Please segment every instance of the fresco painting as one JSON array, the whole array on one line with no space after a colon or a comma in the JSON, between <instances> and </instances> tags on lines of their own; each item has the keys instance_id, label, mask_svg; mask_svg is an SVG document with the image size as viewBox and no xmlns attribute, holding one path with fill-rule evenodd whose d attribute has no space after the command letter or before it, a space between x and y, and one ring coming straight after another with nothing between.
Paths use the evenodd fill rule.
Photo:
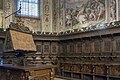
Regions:
<instances>
[{"instance_id":1,"label":"fresco painting","mask_svg":"<svg viewBox=\"0 0 120 80\"><path fill-rule=\"evenodd\" d=\"M95 24L102 22L106 21L105 20L105 0L65 0L65 27L68 29L72 29L86 27L92 24L92 25Z\"/></svg>"},{"instance_id":2,"label":"fresco painting","mask_svg":"<svg viewBox=\"0 0 120 80\"><path fill-rule=\"evenodd\" d=\"M117 20L116 19L116 0L110 0L110 5L109 3L110 10L109 8L110 12L109 10L110 14L110 22Z\"/></svg>"}]
</instances>

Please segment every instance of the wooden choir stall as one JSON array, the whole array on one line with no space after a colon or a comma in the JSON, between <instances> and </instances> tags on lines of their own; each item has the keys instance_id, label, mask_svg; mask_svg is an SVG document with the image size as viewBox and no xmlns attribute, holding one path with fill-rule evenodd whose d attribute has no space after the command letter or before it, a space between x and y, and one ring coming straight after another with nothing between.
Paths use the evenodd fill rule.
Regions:
<instances>
[{"instance_id":1,"label":"wooden choir stall","mask_svg":"<svg viewBox=\"0 0 120 80\"><path fill-rule=\"evenodd\" d=\"M26 66L17 66L9 65L5 64L7 65L3 64L5 65L0 65L0 80L54 80L54 68L53 70L52 66L48 65L40 65Z\"/></svg>"},{"instance_id":2,"label":"wooden choir stall","mask_svg":"<svg viewBox=\"0 0 120 80\"><path fill-rule=\"evenodd\" d=\"M51 65L46 65L40 64L34 65L36 64L30 65L27 63L26 55L27 55L31 52L36 52L36 47L34 43L32 34L30 32L28 28L27 30L27 27L13 23L12 24L11 22L10 27L7 31L6 40L5 38L4 52L5 52L4 56L10 56L8 55L12 56L11 55L13 56L12 64L1 64L0 67L0 80L54 80L54 67Z\"/></svg>"}]
</instances>

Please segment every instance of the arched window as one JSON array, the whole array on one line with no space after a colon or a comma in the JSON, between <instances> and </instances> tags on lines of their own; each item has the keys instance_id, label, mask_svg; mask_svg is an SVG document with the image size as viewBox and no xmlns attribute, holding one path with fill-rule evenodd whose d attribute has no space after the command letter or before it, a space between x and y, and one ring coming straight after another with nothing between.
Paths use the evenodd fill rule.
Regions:
<instances>
[{"instance_id":1,"label":"arched window","mask_svg":"<svg viewBox=\"0 0 120 80\"><path fill-rule=\"evenodd\" d=\"M20 7L20 3L21 5L21 12L22 13L18 13L19 16L21 14L21 16L34 17L38 18L39 16L39 0L18 0L17 6L18 4L17 9L18 11Z\"/></svg>"}]
</instances>

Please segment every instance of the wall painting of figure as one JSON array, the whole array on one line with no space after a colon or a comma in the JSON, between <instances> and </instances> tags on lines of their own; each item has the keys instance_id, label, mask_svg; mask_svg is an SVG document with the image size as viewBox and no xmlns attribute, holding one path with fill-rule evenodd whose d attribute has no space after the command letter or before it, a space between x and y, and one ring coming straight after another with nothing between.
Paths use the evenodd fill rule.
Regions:
<instances>
[{"instance_id":1,"label":"wall painting of figure","mask_svg":"<svg viewBox=\"0 0 120 80\"><path fill-rule=\"evenodd\" d=\"M117 16L116 13L116 0L108 0L110 1L109 8L110 17L109 18L110 22L115 21Z\"/></svg>"},{"instance_id":2,"label":"wall painting of figure","mask_svg":"<svg viewBox=\"0 0 120 80\"><path fill-rule=\"evenodd\" d=\"M78 29L92 25L97 25L99 23L105 22L105 0L65 0L65 27L68 29L73 29L80 28Z\"/></svg>"}]
</instances>

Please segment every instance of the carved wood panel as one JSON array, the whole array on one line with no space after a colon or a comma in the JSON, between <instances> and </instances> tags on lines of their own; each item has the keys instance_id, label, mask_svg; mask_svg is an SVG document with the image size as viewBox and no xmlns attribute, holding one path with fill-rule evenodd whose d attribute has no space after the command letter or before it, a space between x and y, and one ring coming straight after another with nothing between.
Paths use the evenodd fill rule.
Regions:
<instances>
[{"instance_id":1,"label":"carved wood panel","mask_svg":"<svg viewBox=\"0 0 120 80\"><path fill-rule=\"evenodd\" d=\"M88 41L87 40L84 44L84 52L86 53L90 53L91 45L92 44Z\"/></svg>"},{"instance_id":2,"label":"carved wood panel","mask_svg":"<svg viewBox=\"0 0 120 80\"><path fill-rule=\"evenodd\" d=\"M37 44L36 47L36 48L38 52L42 52L42 45L41 44Z\"/></svg>"},{"instance_id":3,"label":"carved wood panel","mask_svg":"<svg viewBox=\"0 0 120 80\"><path fill-rule=\"evenodd\" d=\"M91 73L92 71L92 66L90 65L84 65L83 68L83 72L87 73Z\"/></svg>"},{"instance_id":4,"label":"carved wood panel","mask_svg":"<svg viewBox=\"0 0 120 80\"><path fill-rule=\"evenodd\" d=\"M51 45L51 53L53 54L54 53L58 53L58 43L56 42L52 42Z\"/></svg>"},{"instance_id":5,"label":"carved wood panel","mask_svg":"<svg viewBox=\"0 0 120 80\"><path fill-rule=\"evenodd\" d=\"M118 65L112 65L114 66L110 66L110 75L115 76L120 76L120 66Z\"/></svg>"},{"instance_id":6,"label":"carved wood panel","mask_svg":"<svg viewBox=\"0 0 120 80\"><path fill-rule=\"evenodd\" d=\"M46 74L50 73L52 71L49 69L44 69L42 70L35 70L30 72L32 76L34 76Z\"/></svg>"},{"instance_id":7,"label":"carved wood panel","mask_svg":"<svg viewBox=\"0 0 120 80\"><path fill-rule=\"evenodd\" d=\"M77 48L76 52L79 53L83 52L82 51L82 42L80 42L76 44L76 48Z\"/></svg>"},{"instance_id":8,"label":"carved wood panel","mask_svg":"<svg viewBox=\"0 0 120 80\"><path fill-rule=\"evenodd\" d=\"M25 73L22 72L17 70L12 71L10 70L9 72L10 76L10 80L17 80L15 79L19 80L23 80L21 79L25 80L24 76L25 78ZM19 77L19 78L18 79L18 77Z\"/></svg>"},{"instance_id":9,"label":"carved wood panel","mask_svg":"<svg viewBox=\"0 0 120 80\"><path fill-rule=\"evenodd\" d=\"M75 48L74 45L75 44L70 44L69 47L70 53L74 53L75 51L75 49L73 48Z\"/></svg>"},{"instance_id":10,"label":"carved wood panel","mask_svg":"<svg viewBox=\"0 0 120 80\"><path fill-rule=\"evenodd\" d=\"M101 48L101 42L98 40L97 40L93 42L93 52L95 53L99 53Z\"/></svg>"},{"instance_id":11,"label":"carved wood panel","mask_svg":"<svg viewBox=\"0 0 120 80\"><path fill-rule=\"evenodd\" d=\"M67 53L67 45L65 44L64 43L62 49L63 47L63 53Z\"/></svg>"},{"instance_id":12,"label":"carved wood panel","mask_svg":"<svg viewBox=\"0 0 120 80\"><path fill-rule=\"evenodd\" d=\"M5 42L4 49L5 51L9 51L13 50L12 47L13 49L12 40L11 42L10 32L7 32Z\"/></svg>"},{"instance_id":13,"label":"carved wood panel","mask_svg":"<svg viewBox=\"0 0 120 80\"><path fill-rule=\"evenodd\" d=\"M60 45L59 48L59 52L62 53L63 53L63 45Z\"/></svg>"},{"instance_id":14,"label":"carved wood panel","mask_svg":"<svg viewBox=\"0 0 120 80\"><path fill-rule=\"evenodd\" d=\"M114 39L113 44L113 48L114 52L120 52L120 37L119 36L115 36Z\"/></svg>"},{"instance_id":15,"label":"carved wood panel","mask_svg":"<svg viewBox=\"0 0 120 80\"><path fill-rule=\"evenodd\" d=\"M12 69L12 66L6 67L4 67L4 68L0 66L0 80L54 80L54 69L53 68L49 68L44 66L42 68L38 68L38 65L37 67L33 67L30 69L29 69L25 67L24 69L27 69L25 70L24 71L22 67L21 70L19 66L19 68L14 68L16 67L15 65Z\"/></svg>"},{"instance_id":16,"label":"carved wood panel","mask_svg":"<svg viewBox=\"0 0 120 80\"><path fill-rule=\"evenodd\" d=\"M81 70L80 65L75 64L73 65L72 66L72 71L76 72L80 72L80 68Z\"/></svg>"},{"instance_id":17,"label":"carved wood panel","mask_svg":"<svg viewBox=\"0 0 120 80\"><path fill-rule=\"evenodd\" d=\"M10 39L12 42L13 47L12 45L12 47L13 51L17 50L30 51L36 51L36 47L34 43L32 34L29 34L17 31L13 30L9 30L10 34L7 35L7 36L11 38L7 39L6 37L6 41ZM9 41L7 45L7 42L5 46L11 45L10 44L10 43ZM9 36L9 35L10 35L11 36ZM8 52L9 52L9 51L8 50Z\"/></svg>"},{"instance_id":18,"label":"carved wood panel","mask_svg":"<svg viewBox=\"0 0 120 80\"><path fill-rule=\"evenodd\" d=\"M104 39L103 38L102 47L101 45L102 51L103 52L111 52L112 51L113 41L112 43L111 39L106 39L108 38Z\"/></svg>"},{"instance_id":19,"label":"carved wood panel","mask_svg":"<svg viewBox=\"0 0 120 80\"><path fill-rule=\"evenodd\" d=\"M59 44L59 53L63 53L63 45L61 44Z\"/></svg>"},{"instance_id":20,"label":"carved wood panel","mask_svg":"<svg viewBox=\"0 0 120 80\"><path fill-rule=\"evenodd\" d=\"M105 66L99 65L97 66L95 66L95 73L98 74L104 75L107 71L106 70Z\"/></svg>"},{"instance_id":21,"label":"carved wood panel","mask_svg":"<svg viewBox=\"0 0 120 80\"><path fill-rule=\"evenodd\" d=\"M111 51L111 41L104 41L104 51L109 52Z\"/></svg>"},{"instance_id":22,"label":"carved wood panel","mask_svg":"<svg viewBox=\"0 0 120 80\"><path fill-rule=\"evenodd\" d=\"M57 46L56 45L52 45L52 53L56 53L57 51Z\"/></svg>"},{"instance_id":23,"label":"carved wood panel","mask_svg":"<svg viewBox=\"0 0 120 80\"><path fill-rule=\"evenodd\" d=\"M43 52L46 54L50 53L50 43L48 42L44 42L43 45Z\"/></svg>"},{"instance_id":24,"label":"carved wood panel","mask_svg":"<svg viewBox=\"0 0 120 80\"><path fill-rule=\"evenodd\" d=\"M4 41L0 40L0 53L2 53L3 49L3 42Z\"/></svg>"},{"instance_id":25,"label":"carved wood panel","mask_svg":"<svg viewBox=\"0 0 120 80\"><path fill-rule=\"evenodd\" d=\"M68 44L70 43L66 44L67 48L67 53L70 53L70 44Z\"/></svg>"},{"instance_id":26,"label":"carved wood panel","mask_svg":"<svg viewBox=\"0 0 120 80\"><path fill-rule=\"evenodd\" d=\"M71 70L70 65L71 64L64 64L64 70L66 70L70 71Z\"/></svg>"},{"instance_id":27,"label":"carved wood panel","mask_svg":"<svg viewBox=\"0 0 120 80\"><path fill-rule=\"evenodd\" d=\"M7 74L4 74L8 71L7 70L0 68L0 76L1 80L7 80Z\"/></svg>"},{"instance_id":28,"label":"carved wood panel","mask_svg":"<svg viewBox=\"0 0 120 80\"><path fill-rule=\"evenodd\" d=\"M116 47L116 51L119 52L120 52L120 40L116 40L116 45L115 43Z\"/></svg>"},{"instance_id":29,"label":"carved wood panel","mask_svg":"<svg viewBox=\"0 0 120 80\"><path fill-rule=\"evenodd\" d=\"M44 52L49 52L49 45L44 45Z\"/></svg>"},{"instance_id":30,"label":"carved wood panel","mask_svg":"<svg viewBox=\"0 0 120 80\"><path fill-rule=\"evenodd\" d=\"M120 51L120 40L118 41L117 39L116 44L116 51Z\"/></svg>"}]
</instances>

